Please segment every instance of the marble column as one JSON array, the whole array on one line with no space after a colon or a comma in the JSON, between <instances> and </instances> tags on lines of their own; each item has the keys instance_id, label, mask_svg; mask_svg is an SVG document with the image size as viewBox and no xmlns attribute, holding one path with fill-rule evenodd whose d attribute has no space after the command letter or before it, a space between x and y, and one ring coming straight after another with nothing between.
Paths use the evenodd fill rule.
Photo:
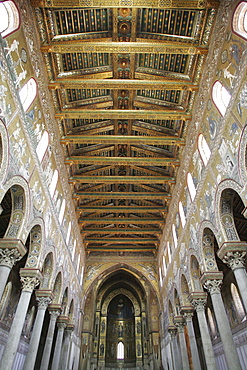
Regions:
<instances>
[{"instance_id":1,"label":"marble column","mask_svg":"<svg viewBox=\"0 0 247 370\"><path fill-rule=\"evenodd\" d=\"M9 276L10 271L17 261L19 261L26 252L27 251L25 247L21 241L20 240L12 239L0 239L0 302Z\"/></svg>"},{"instance_id":2,"label":"marble column","mask_svg":"<svg viewBox=\"0 0 247 370\"><path fill-rule=\"evenodd\" d=\"M230 326L221 295L220 289L222 284L223 273L217 272L205 272L201 279L204 287L209 291L211 298L215 316L221 339L224 350L226 361L229 369L240 370L242 369L240 363L233 338Z\"/></svg>"},{"instance_id":3,"label":"marble column","mask_svg":"<svg viewBox=\"0 0 247 370\"><path fill-rule=\"evenodd\" d=\"M175 326L171 325L168 327L168 331L170 335L171 341L171 347L172 363L173 367L171 368L174 370L181 368L181 361L177 346L177 338L176 340L177 333L177 329Z\"/></svg>"},{"instance_id":4,"label":"marble column","mask_svg":"<svg viewBox=\"0 0 247 370\"><path fill-rule=\"evenodd\" d=\"M50 305L48 308L50 316L50 321L46 338L43 354L40 367L40 370L47 370L48 368L50 357L52 346L55 328L56 321L61 312L61 306L59 305Z\"/></svg>"},{"instance_id":5,"label":"marble column","mask_svg":"<svg viewBox=\"0 0 247 370\"><path fill-rule=\"evenodd\" d=\"M247 277L245 265L245 259L247 247L247 242L241 242L235 241L237 242L227 242L223 243L221 247L217 253L219 257L234 273L239 290L245 309L247 314Z\"/></svg>"},{"instance_id":6,"label":"marble column","mask_svg":"<svg viewBox=\"0 0 247 370\"><path fill-rule=\"evenodd\" d=\"M64 331L67 325L68 321L68 317L66 316L60 316L57 321L58 330L56 340L54 352L53 357L51 370L58 370L59 368L60 358L62 345L63 341Z\"/></svg>"},{"instance_id":7,"label":"marble column","mask_svg":"<svg viewBox=\"0 0 247 370\"><path fill-rule=\"evenodd\" d=\"M196 341L194 329L192 321L194 310L193 306L182 306L181 309L181 313L186 321L188 332L190 344L192 359L193 364L193 368L196 370L201 370L201 366Z\"/></svg>"},{"instance_id":8,"label":"marble column","mask_svg":"<svg viewBox=\"0 0 247 370\"><path fill-rule=\"evenodd\" d=\"M65 330L64 335L64 341L62 349L62 353L60 361L60 369L63 370L67 370L68 366L70 352L71 344L71 339L72 333L74 329L74 325L70 324L68 324Z\"/></svg>"},{"instance_id":9,"label":"marble column","mask_svg":"<svg viewBox=\"0 0 247 370\"><path fill-rule=\"evenodd\" d=\"M191 302L195 309L197 314L198 321L201 337L203 349L205 361L207 366L207 369L213 370L217 370L217 368L215 360L213 348L209 332L206 318L205 313L205 307L207 300L207 293L203 292L193 292L190 294L190 298Z\"/></svg>"},{"instance_id":10,"label":"marble column","mask_svg":"<svg viewBox=\"0 0 247 370\"><path fill-rule=\"evenodd\" d=\"M48 304L50 304L52 300L52 291L39 290L37 291L36 292L36 300L38 305L38 309L30 341L29 346L24 365L23 370L32 370L34 367L36 359L43 324L45 313L48 306Z\"/></svg>"},{"instance_id":11,"label":"marble column","mask_svg":"<svg viewBox=\"0 0 247 370\"><path fill-rule=\"evenodd\" d=\"M11 327L6 345L1 359L0 368L2 370L12 369L12 366L17 352L20 339L28 308L30 301L31 296L34 289L39 283L41 276L39 270L29 269L21 269L20 273L21 277L22 286L22 290L20 298ZM31 276L27 276L27 272L29 272Z\"/></svg>"},{"instance_id":12,"label":"marble column","mask_svg":"<svg viewBox=\"0 0 247 370\"><path fill-rule=\"evenodd\" d=\"M182 360L182 369L185 370L190 370L189 361L186 343L184 332L185 321L182 315L179 315L174 317L174 324L177 328L177 330L179 338L180 348Z\"/></svg>"}]
</instances>

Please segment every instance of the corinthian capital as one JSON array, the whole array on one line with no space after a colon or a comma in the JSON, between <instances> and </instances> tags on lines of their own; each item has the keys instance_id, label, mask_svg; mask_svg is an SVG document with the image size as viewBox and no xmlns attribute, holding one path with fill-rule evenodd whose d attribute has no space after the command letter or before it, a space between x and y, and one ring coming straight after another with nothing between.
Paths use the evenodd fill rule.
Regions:
<instances>
[{"instance_id":1,"label":"corinthian capital","mask_svg":"<svg viewBox=\"0 0 247 370\"><path fill-rule=\"evenodd\" d=\"M199 299L194 299L192 300L192 304L194 307L196 311L204 311L206 303L207 300L202 298L197 298Z\"/></svg>"},{"instance_id":2,"label":"corinthian capital","mask_svg":"<svg viewBox=\"0 0 247 370\"><path fill-rule=\"evenodd\" d=\"M57 318L60 314L60 310L49 310L50 318L52 320L56 320Z\"/></svg>"},{"instance_id":3,"label":"corinthian capital","mask_svg":"<svg viewBox=\"0 0 247 370\"><path fill-rule=\"evenodd\" d=\"M231 251L227 252L223 259L223 262L227 264L233 271L236 269L241 268L245 268L245 258L246 252L244 251Z\"/></svg>"},{"instance_id":4,"label":"corinthian capital","mask_svg":"<svg viewBox=\"0 0 247 370\"><path fill-rule=\"evenodd\" d=\"M222 282L222 280L214 279L212 280L207 280L204 284L205 289L207 289L211 295L212 294L220 293Z\"/></svg>"},{"instance_id":5,"label":"corinthian capital","mask_svg":"<svg viewBox=\"0 0 247 370\"><path fill-rule=\"evenodd\" d=\"M39 309L46 309L48 306L52 301L53 300L49 297L41 296L37 297L36 299L38 306Z\"/></svg>"},{"instance_id":6,"label":"corinthian capital","mask_svg":"<svg viewBox=\"0 0 247 370\"><path fill-rule=\"evenodd\" d=\"M57 323L58 329L59 330L64 330L66 328L67 324L63 322L59 322Z\"/></svg>"},{"instance_id":7,"label":"corinthian capital","mask_svg":"<svg viewBox=\"0 0 247 370\"><path fill-rule=\"evenodd\" d=\"M14 249L9 249L5 248L7 249L0 249L0 265L3 265L8 267L11 269L14 265L15 263L21 259L21 255L18 249L12 248Z\"/></svg>"},{"instance_id":8,"label":"corinthian capital","mask_svg":"<svg viewBox=\"0 0 247 370\"><path fill-rule=\"evenodd\" d=\"M32 292L34 289L39 283L39 279L36 277L21 276L22 287L22 291L27 291Z\"/></svg>"}]
</instances>

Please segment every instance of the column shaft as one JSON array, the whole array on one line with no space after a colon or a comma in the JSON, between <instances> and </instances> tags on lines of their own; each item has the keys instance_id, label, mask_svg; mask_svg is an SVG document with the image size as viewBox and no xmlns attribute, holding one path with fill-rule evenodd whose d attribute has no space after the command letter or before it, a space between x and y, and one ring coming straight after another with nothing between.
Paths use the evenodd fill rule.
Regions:
<instances>
[{"instance_id":1,"label":"column shaft","mask_svg":"<svg viewBox=\"0 0 247 370\"><path fill-rule=\"evenodd\" d=\"M189 362L188 357L187 348L184 333L184 328L182 327L183 328L179 328L178 331L180 347L182 359L182 369L185 370L190 370Z\"/></svg>"},{"instance_id":2,"label":"column shaft","mask_svg":"<svg viewBox=\"0 0 247 370\"><path fill-rule=\"evenodd\" d=\"M189 336L190 344L192 355L193 366L195 370L200 370L201 368L200 361L199 357L198 350L195 337L194 329L192 321L192 319L186 319L188 331Z\"/></svg>"},{"instance_id":3,"label":"column shaft","mask_svg":"<svg viewBox=\"0 0 247 370\"><path fill-rule=\"evenodd\" d=\"M216 293L211 293L211 297L215 315L220 335L225 354L226 359L229 369L241 370L241 367L236 349L228 319L226 314L225 309L220 292L214 292Z\"/></svg>"},{"instance_id":4,"label":"column shaft","mask_svg":"<svg viewBox=\"0 0 247 370\"><path fill-rule=\"evenodd\" d=\"M64 334L64 330L66 326L66 324L58 324L58 330L55 347L52 364L52 366L51 370L58 370L59 366L61 352L63 336Z\"/></svg>"},{"instance_id":5,"label":"column shaft","mask_svg":"<svg viewBox=\"0 0 247 370\"><path fill-rule=\"evenodd\" d=\"M206 361L207 369L213 370L217 370L217 368L215 360L213 348L210 336L206 319L204 309L197 309L197 314L198 320L201 336L204 354L205 360Z\"/></svg>"},{"instance_id":6,"label":"column shaft","mask_svg":"<svg viewBox=\"0 0 247 370\"><path fill-rule=\"evenodd\" d=\"M246 272L244 268L238 268L233 270L238 286L245 309L245 310L247 314L247 276Z\"/></svg>"},{"instance_id":7,"label":"column shaft","mask_svg":"<svg viewBox=\"0 0 247 370\"><path fill-rule=\"evenodd\" d=\"M24 365L23 370L32 370L34 367L36 359L39 343L44 319L45 313L48 303L50 303L50 299L45 297L43 301L43 305L39 306L34 325L31 338L29 345L28 352L25 361Z\"/></svg>"},{"instance_id":8,"label":"column shaft","mask_svg":"<svg viewBox=\"0 0 247 370\"><path fill-rule=\"evenodd\" d=\"M176 336L172 338L172 344L173 360L174 370L181 368L181 358L180 353L178 349L178 346Z\"/></svg>"},{"instance_id":9,"label":"column shaft","mask_svg":"<svg viewBox=\"0 0 247 370\"><path fill-rule=\"evenodd\" d=\"M1 301L4 290L9 276L10 270L11 272L11 267L4 265L0 265L0 301Z\"/></svg>"},{"instance_id":10,"label":"column shaft","mask_svg":"<svg viewBox=\"0 0 247 370\"><path fill-rule=\"evenodd\" d=\"M68 370L72 370L74 356L75 346L74 342L72 340L70 350L69 362L68 366Z\"/></svg>"},{"instance_id":11,"label":"column shaft","mask_svg":"<svg viewBox=\"0 0 247 370\"><path fill-rule=\"evenodd\" d=\"M43 354L41 363L40 370L47 370L48 368L50 357L51 350L52 346L53 339L55 327L57 317L59 314L59 312L57 312L57 314L52 313L51 316L48 330L45 344Z\"/></svg>"},{"instance_id":12,"label":"column shaft","mask_svg":"<svg viewBox=\"0 0 247 370\"><path fill-rule=\"evenodd\" d=\"M1 361L0 369L3 370L11 369L16 355L19 343L20 338L29 304L32 292L30 291L22 291L20 298L14 318L11 327L8 338L3 355Z\"/></svg>"},{"instance_id":13,"label":"column shaft","mask_svg":"<svg viewBox=\"0 0 247 370\"><path fill-rule=\"evenodd\" d=\"M67 370L68 366L70 352L71 342L71 337L72 333L71 330L68 330L68 327L65 331L64 336L64 340L62 348L62 352L60 362L60 368L63 370Z\"/></svg>"}]
</instances>

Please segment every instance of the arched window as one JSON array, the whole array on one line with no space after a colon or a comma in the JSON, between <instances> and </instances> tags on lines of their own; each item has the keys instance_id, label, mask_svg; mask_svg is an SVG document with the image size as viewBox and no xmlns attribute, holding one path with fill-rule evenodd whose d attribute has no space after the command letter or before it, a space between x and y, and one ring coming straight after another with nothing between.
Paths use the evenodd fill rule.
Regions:
<instances>
[{"instance_id":1,"label":"arched window","mask_svg":"<svg viewBox=\"0 0 247 370\"><path fill-rule=\"evenodd\" d=\"M162 270L160 266L159 271L160 284L161 288L163 284L163 279Z\"/></svg>"},{"instance_id":2,"label":"arched window","mask_svg":"<svg viewBox=\"0 0 247 370\"><path fill-rule=\"evenodd\" d=\"M195 185L191 174L190 171L187 175L187 184L189 191L192 202L194 199L196 194L196 190Z\"/></svg>"},{"instance_id":3,"label":"arched window","mask_svg":"<svg viewBox=\"0 0 247 370\"><path fill-rule=\"evenodd\" d=\"M212 312L210 308L208 307L207 309L207 313L209 325L213 338L217 337L216 336L216 327Z\"/></svg>"},{"instance_id":4,"label":"arched window","mask_svg":"<svg viewBox=\"0 0 247 370\"><path fill-rule=\"evenodd\" d=\"M67 233L66 242L67 246L70 238L71 228L72 224L70 220Z\"/></svg>"},{"instance_id":5,"label":"arched window","mask_svg":"<svg viewBox=\"0 0 247 370\"><path fill-rule=\"evenodd\" d=\"M218 109L221 115L224 116L226 112L226 110L229 104L231 97L231 95L227 90L222 84L220 81L216 81L213 86L212 91L212 98L214 103Z\"/></svg>"},{"instance_id":6,"label":"arched window","mask_svg":"<svg viewBox=\"0 0 247 370\"><path fill-rule=\"evenodd\" d=\"M72 262L74 260L76 247L76 244L77 242L75 238L72 252Z\"/></svg>"},{"instance_id":7,"label":"arched window","mask_svg":"<svg viewBox=\"0 0 247 370\"><path fill-rule=\"evenodd\" d=\"M120 341L117 346L117 359L124 359L124 346L123 342Z\"/></svg>"},{"instance_id":8,"label":"arched window","mask_svg":"<svg viewBox=\"0 0 247 370\"><path fill-rule=\"evenodd\" d=\"M171 249L169 241L167 243L168 260L168 262L171 263Z\"/></svg>"},{"instance_id":9,"label":"arched window","mask_svg":"<svg viewBox=\"0 0 247 370\"><path fill-rule=\"evenodd\" d=\"M234 32L245 39L247 39L247 2L245 1L243 1L239 3L234 13L232 23L232 27Z\"/></svg>"},{"instance_id":10,"label":"arched window","mask_svg":"<svg viewBox=\"0 0 247 370\"><path fill-rule=\"evenodd\" d=\"M49 188L50 193L51 197L53 197L56 187L58 180L58 170L55 170L53 174L51 182Z\"/></svg>"},{"instance_id":11,"label":"arched window","mask_svg":"<svg viewBox=\"0 0 247 370\"><path fill-rule=\"evenodd\" d=\"M199 134L198 139L198 149L204 164L206 166L209 160L211 153L211 151L207 143L207 142L204 137L203 134Z\"/></svg>"},{"instance_id":12,"label":"arched window","mask_svg":"<svg viewBox=\"0 0 247 370\"><path fill-rule=\"evenodd\" d=\"M37 84L34 78L30 78L24 86L20 89L19 94L20 99L24 110L26 112L29 108L33 102L36 96L37 92Z\"/></svg>"},{"instance_id":13,"label":"arched window","mask_svg":"<svg viewBox=\"0 0 247 370\"><path fill-rule=\"evenodd\" d=\"M65 210L65 207L66 203L65 199L63 199L59 214L59 223L61 224L62 222Z\"/></svg>"},{"instance_id":14,"label":"arched window","mask_svg":"<svg viewBox=\"0 0 247 370\"><path fill-rule=\"evenodd\" d=\"M49 143L49 135L47 131L44 131L40 140L37 146L36 151L39 161L42 162L42 160L48 147Z\"/></svg>"},{"instance_id":15,"label":"arched window","mask_svg":"<svg viewBox=\"0 0 247 370\"><path fill-rule=\"evenodd\" d=\"M0 167L1 169L3 154L3 147L2 136L0 133Z\"/></svg>"},{"instance_id":16,"label":"arched window","mask_svg":"<svg viewBox=\"0 0 247 370\"><path fill-rule=\"evenodd\" d=\"M0 3L0 32L2 37L6 37L7 36L11 33L18 29L20 24L20 20L19 13L15 4L13 1L4 1Z\"/></svg>"},{"instance_id":17,"label":"arched window","mask_svg":"<svg viewBox=\"0 0 247 370\"><path fill-rule=\"evenodd\" d=\"M78 276L80 264L80 254L77 262L77 269L76 270Z\"/></svg>"},{"instance_id":18,"label":"arched window","mask_svg":"<svg viewBox=\"0 0 247 370\"><path fill-rule=\"evenodd\" d=\"M166 276L167 268L166 263L165 256L163 256L163 262L162 267L163 265L163 270L164 276Z\"/></svg>"},{"instance_id":19,"label":"arched window","mask_svg":"<svg viewBox=\"0 0 247 370\"><path fill-rule=\"evenodd\" d=\"M182 226L184 228L186 222L184 210L181 200L179 203L179 213Z\"/></svg>"},{"instance_id":20,"label":"arched window","mask_svg":"<svg viewBox=\"0 0 247 370\"><path fill-rule=\"evenodd\" d=\"M82 266L81 275L80 281L80 285L82 285L84 274L84 266Z\"/></svg>"},{"instance_id":21,"label":"arched window","mask_svg":"<svg viewBox=\"0 0 247 370\"><path fill-rule=\"evenodd\" d=\"M242 321L246 320L246 316L243 304L242 303L242 302L237 289L235 285L236 284L231 283L230 288L234 304L235 308L236 308L237 314L241 321Z\"/></svg>"},{"instance_id":22,"label":"arched window","mask_svg":"<svg viewBox=\"0 0 247 370\"><path fill-rule=\"evenodd\" d=\"M174 243L175 250L177 247L178 243L177 239L177 235L176 231L175 226L176 225L172 224L172 231Z\"/></svg>"}]
</instances>

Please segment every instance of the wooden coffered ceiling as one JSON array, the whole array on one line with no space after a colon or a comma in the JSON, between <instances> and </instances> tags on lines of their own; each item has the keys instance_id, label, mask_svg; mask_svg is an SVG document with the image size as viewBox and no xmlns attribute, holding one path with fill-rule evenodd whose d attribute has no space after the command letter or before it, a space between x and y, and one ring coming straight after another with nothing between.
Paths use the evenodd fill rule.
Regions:
<instances>
[{"instance_id":1,"label":"wooden coffered ceiling","mask_svg":"<svg viewBox=\"0 0 247 370\"><path fill-rule=\"evenodd\" d=\"M50 88L65 155L65 162L69 167L69 177L79 225L87 251L110 251L123 250L155 252L158 248L174 186L192 110L209 44L211 31L218 3L214 1L132 0L128 1L92 0L31 0L35 11Z\"/></svg>"}]
</instances>

